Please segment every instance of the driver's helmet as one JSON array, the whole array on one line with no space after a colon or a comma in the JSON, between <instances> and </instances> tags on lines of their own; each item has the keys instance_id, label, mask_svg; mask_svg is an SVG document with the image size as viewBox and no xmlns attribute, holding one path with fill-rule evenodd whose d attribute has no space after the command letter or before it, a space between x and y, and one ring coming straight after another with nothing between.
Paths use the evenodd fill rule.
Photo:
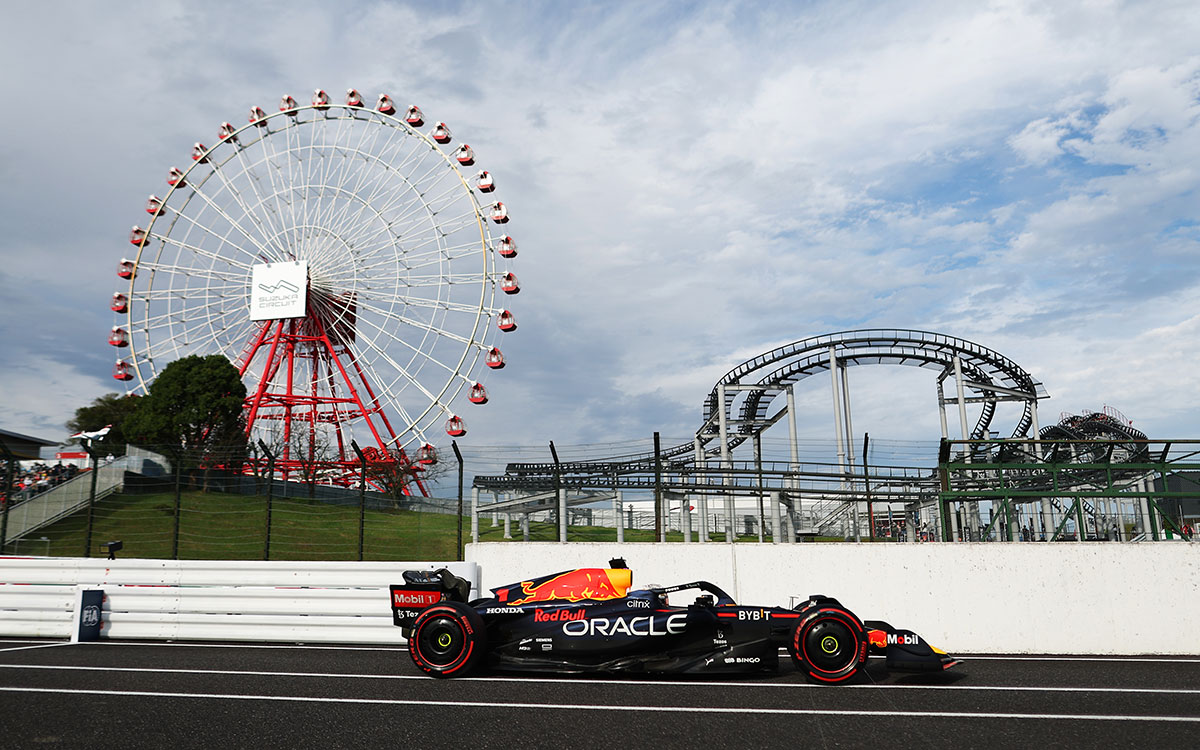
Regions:
<instances>
[{"instance_id":1,"label":"driver's helmet","mask_svg":"<svg viewBox=\"0 0 1200 750\"><path fill-rule=\"evenodd\" d=\"M647 585L636 591L630 592L630 596L634 596L640 598L648 598L652 599L656 598L664 607L669 605L667 593L662 591L662 586L656 583L652 583Z\"/></svg>"}]
</instances>

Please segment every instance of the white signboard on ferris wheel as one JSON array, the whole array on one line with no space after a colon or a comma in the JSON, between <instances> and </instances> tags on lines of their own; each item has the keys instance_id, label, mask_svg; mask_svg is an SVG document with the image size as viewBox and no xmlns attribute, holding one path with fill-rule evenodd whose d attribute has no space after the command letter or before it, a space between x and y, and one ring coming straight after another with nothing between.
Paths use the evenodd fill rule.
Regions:
<instances>
[{"instance_id":1,"label":"white signboard on ferris wheel","mask_svg":"<svg viewBox=\"0 0 1200 750\"><path fill-rule=\"evenodd\" d=\"M304 317L306 313L306 296L308 277L308 261L277 262L252 266L250 309L250 319L256 321Z\"/></svg>"}]
</instances>

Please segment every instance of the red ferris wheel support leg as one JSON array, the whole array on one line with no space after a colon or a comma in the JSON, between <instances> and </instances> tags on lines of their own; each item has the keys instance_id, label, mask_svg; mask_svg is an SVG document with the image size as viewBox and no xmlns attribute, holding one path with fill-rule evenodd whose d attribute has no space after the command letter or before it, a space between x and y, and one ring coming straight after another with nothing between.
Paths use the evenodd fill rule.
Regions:
<instances>
[{"instance_id":1,"label":"red ferris wheel support leg","mask_svg":"<svg viewBox=\"0 0 1200 750\"><path fill-rule=\"evenodd\" d=\"M308 472L309 477L318 464L331 471L335 482L346 483L362 469L356 456L348 456L344 425L359 419L364 421L378 450L407 470L415 466L401 447L388 417L371 383L350 346L346 342L338 343L320 316L311 315L305 318L264 322L245 347L239 370L244 377L256 362L261 362L261 375L253 393L246 398L247 435L265 420L282 422L283 446L275 465L286 481L290 474ZM336 459L318 458L318 431L322 424L329 426L336 440ZM302 424L306 432L306 456L299 454L291 442ZM412 483L423 496L428 494L424 483L415 475Z\"/></svg>"}]
</instances>

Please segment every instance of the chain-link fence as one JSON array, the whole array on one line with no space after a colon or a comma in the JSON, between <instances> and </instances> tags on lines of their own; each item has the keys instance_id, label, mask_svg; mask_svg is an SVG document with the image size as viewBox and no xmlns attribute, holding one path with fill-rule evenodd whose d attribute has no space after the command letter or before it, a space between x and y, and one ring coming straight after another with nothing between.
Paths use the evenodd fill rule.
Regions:
<instances>
[{"instance_id":1,"label":"chain-link fence","mask_svg":"<svg viewBox=\"0 0 1200 750\"><path fill-rule=\"evenodd\" d=\"M402 488L377 481L369 468L364 477L344 477L339 485L326 484L318 466L300 476L269 478L261 464L235 461L240 455L208 450L197 456L182 451L131 449L128 455L111 460L99 459L72 479L38 494L16 496L0 510L0 539L5 553L64 556L96 556L109 554L113 542L120 542L119 556L140 558L324 560L457 559L459 555L458 499L436 499L405 494Z\"/></svg>"}]
</instances>

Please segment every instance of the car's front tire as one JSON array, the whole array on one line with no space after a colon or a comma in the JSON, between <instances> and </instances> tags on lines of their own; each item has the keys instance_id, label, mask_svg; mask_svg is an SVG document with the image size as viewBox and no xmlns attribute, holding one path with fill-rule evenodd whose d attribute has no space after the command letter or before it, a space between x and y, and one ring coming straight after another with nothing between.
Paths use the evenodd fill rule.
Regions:
<instances>
[{"instance_id":1,"label":"car's front tire","mask_svg":"<svg viewBox=\"0 0 1200 750\"><path fill-rule=\"evenodd\" d=\"M804 672L814 681L833 684L848 682L858 675L867 657L867 641L865 628L859 619L848 611L839 607L814 607L803 613L800 621L793 630L788 646L789 652L798 669Z\"/></svg>"},{"instance_id":2,"label":"car's front tire","mask_svg":"<svg viewBox=\"0 0 1200 750\"><path fill-rule=\"evenodd\" d=\"M409 640L409 652L414 664L426 674L436 677L462 676L469 673L481 659L486 645L486 635L482 618L473 608L456 601L446 601L426 608L416 619Z\"/></svg>"}]
</instances>

